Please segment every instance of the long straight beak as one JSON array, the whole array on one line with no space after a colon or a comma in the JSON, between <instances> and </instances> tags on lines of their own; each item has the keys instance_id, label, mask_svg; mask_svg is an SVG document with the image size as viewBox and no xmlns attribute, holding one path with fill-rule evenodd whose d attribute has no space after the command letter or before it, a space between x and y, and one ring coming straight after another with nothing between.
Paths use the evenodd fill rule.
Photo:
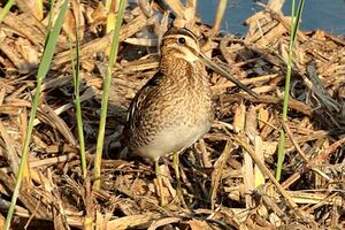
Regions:
<instances>
[{"instance_id":1,"label":"long straight beak","mask_svg":"<svg viewBox=\"0 0 345 230\"><path fill-rule=\"evenodd\" d=\"M215 63L211 60L204 54L201 51L199 54L200 59L205 63L206 67L207 66L211 69L225 77L229 80L233 82L235 84L240 88L252 96L256 98L257 98L260 96L238 80L232 76L231 76L229 72Z\"/></svg>"}]
</instances>

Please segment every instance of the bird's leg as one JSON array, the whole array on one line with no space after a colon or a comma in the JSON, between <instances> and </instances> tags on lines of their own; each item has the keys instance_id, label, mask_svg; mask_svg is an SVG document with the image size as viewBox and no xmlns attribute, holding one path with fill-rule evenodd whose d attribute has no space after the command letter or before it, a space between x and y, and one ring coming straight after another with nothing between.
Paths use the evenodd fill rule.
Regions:
<instances>
[{"instance_id":1,"label":"bird's leg","mask_svg":"<svg viewBox=\"0 0 345 230\"><path fill-rule=\"evenodd\" d=\"M165 201L163 193L163 187L161 174L159 164L159 159L158 159L156 160L155 161L155 172L158 184L158 190L159 190L158 194L160 197L160 205L163 206L165 205Z\"/></svg>"},{"instance_id":2,"label":"bird's leg","mask_svg":"<svg viewBox=\"0 0 345 230\"><path fill-rule=\"evenodd\" d=\"M178 152L174 152L173 155L173 164L175 172L176 179L177 181L176 196L177 196L181 203L184 207L188 207L187 206L184 200L182 190L181 182L180 178L179 163L179 156Z\"/></svg>"}]
</instances>

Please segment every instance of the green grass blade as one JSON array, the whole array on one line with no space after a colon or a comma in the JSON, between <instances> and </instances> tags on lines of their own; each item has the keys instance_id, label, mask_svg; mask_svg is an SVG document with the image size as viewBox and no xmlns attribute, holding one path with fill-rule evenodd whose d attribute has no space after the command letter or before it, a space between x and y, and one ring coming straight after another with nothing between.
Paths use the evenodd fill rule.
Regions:
<instances>
[{"instance_id":1,"label":"green grass blade","mask_svg":"<svg viewBox=\"0 0 345 230\"><path fill-rule=\"evenodd\" d=\"M78 28L77 26L76 33L76 74L74 78L75 78L75 102L76 106L77 124L78 133L80 149L81 161L82 170L84 179L86 178L87 174L87 165L86 158L85 145L84 132L83 127L84 127L83 123L81 106L80 93L80 79L81 81L80 74L80 48L78 32Z\"/></svg>"},{"instance_id":2,"label":"green grass blade","mask_svg":"<svg viewBox=\"0 0 345 230\"><path fill-rule=\"evenodd\" d=\"M103 86L102 102L99 128L96 151L96 156L94 166L94 175L95 181L93 187L96 190L100 188L101 163L102 155L104 140L106 119L107 113L109 93L110 89L112 74L112 69L116 59L118 50L120 31L125 8L126 0L121 0L119 5L119 9L117 14L115 27L113 33L110 54L109 61Z\"/></svg>"},{"instance_id":3,"label":"green grass blade","mask_svg":"<svg viewBox=\"0 0 345 230\"><path fill-rule=\"evenodd\" d=\"M283 112L282 116L283 122L287 121L288 106L290 87L291 78L293 61L293 55L294 47L300 22L300 18L301 18L304 7L304 0L300 0L298 5L297 14L296 13L296 4L295 0L293 0L291 8L291 19L293 20L291 24L290 35L289 50L288 55L287 70L285 80L284 100L283 105ZM285 156L285 133L282 127L280 134L278 149L278 155L276 175L276 180L280 181L282 169Z\"/></svg>"},{"instance_id":4,"label":"green grass blade","mask_svg":"<svg viewBox=\"0 0 345 230\"><path fill-rule=\"evenodd\" d=\"M54 26L47 36L47 40L46 44L41 61L38 70L36 78L37 82L35 93L33 98L32 107L26 134L25 133L24 143L22 151L22 155L20 165L18 171L16 175L16 183L12 197L10 206L8 212L4 229L6 230L10 229L10 226L14 211L16 202L20 192L21 184L23 177L24 167L27 161L29 150L29 145L31 141L32 130L38 107L40 97L41 87L43 81L50 67L54 53L55 48L62 26L64 20L64 16L67 10L68 4L68 0L65 0L62 6Z\"/></svg>"},{"instance_id":5,"label":"green grass blade","mask_svg":"<svg viewBox=\"0 0 345 230\"><path fill-rule=\"evenodd\" d=\"M81 165L83 177L85 179L87 175L87 166L85 148L85 142L83 126L82 111L81 107L80 92L80 80L81 82L80 73L80 48L78 32L78 27L79 29L78 22L76 28L76 39L75 56L72 51L73 50L72 45L71 39L69 39L70 43L71 58L72 66L73 85L74 87L74 100L76 112L77 129L79 142L80 153Z\"/></svg>"},{"instance_id":6,"label":"green grass blade","mask_svg":"<svg viewBox=\"0 0 345 230\"><path fill-rule=\"evenodd\" d=\"M279 142L278 149L278 155L277 164L276 177L277 181L279 181L281 177L282 168L285 156L285 133L283 129L281 129L280 132Z\"/></svg>"},{"instance_id":7,"label":"green grass blade","mask_svg":"<svg viewBox=\"0 0 345 230\"><path fill-rule=\"evenodd\" d=\"M290 42L290 45L293 47L295 43L300 23L300 19L301 19L304 8L305 2L304 0L300 0L299 3L296 16L295 25L294 27L293 25L292 36L292 42Z\"/></svg>"},{"instance_id":8,"label":"green grass blade","mask_svg":"<svg viewBox=\"0 0 345 230\"><path fill-rule=\"evenodd\" d=\"M0 23L1 23L8 13L10 9L14 3L16 1L12 0L8 0L5 6L0 12Z\"/></svg>"}]
</instances>

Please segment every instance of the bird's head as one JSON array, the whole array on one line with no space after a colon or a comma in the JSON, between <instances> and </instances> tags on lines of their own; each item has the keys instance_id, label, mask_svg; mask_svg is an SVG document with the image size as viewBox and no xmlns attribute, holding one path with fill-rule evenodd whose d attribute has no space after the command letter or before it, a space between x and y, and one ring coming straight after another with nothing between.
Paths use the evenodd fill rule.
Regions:
<instances>
[{"instance_id":1,"label":"bird's head","mask_svg":"<svg viewBox=\"0 0 345 230\"><path fill-rule=\"evenodd\" d=\"M200 48L199 44L198 39L194 33L189 30L185 28L177 28L173 27L167 31L164 35L162 39L161 46L161 53L162 57L180 58L185 60L188 62L193 62L199 59Z\"/></svg>"}]
</instances>

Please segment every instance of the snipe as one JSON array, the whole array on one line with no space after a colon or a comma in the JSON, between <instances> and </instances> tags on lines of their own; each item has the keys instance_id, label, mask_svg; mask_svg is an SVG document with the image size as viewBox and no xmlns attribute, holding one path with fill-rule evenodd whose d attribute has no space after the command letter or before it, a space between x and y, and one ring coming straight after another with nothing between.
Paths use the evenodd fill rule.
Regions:
<instances>
[{"instance_id":1,"label":"snipe","mask_svg":"<svg viewBox=\"0 0 345 230\"><path fill-rule=\"evenodd\" d=\"M211 92L205 64L212 67L212 62L201 53L199 43L197 38L192 32L187 29L183 28L178 29L174 27L164 34L161 43L161 55L159 72L139 90L132 102L129 110L128 123L125 129L125 134L128 142L128 146L133 152L150 159L155 162L156 174L161 193L162 183L160 175L158 162L160 157L170 153L174 153L174 166L178 184L177 195L181 195L180 187L178 163L178 152L189 147L210 129L214 116L211 99Z\"/></svg>"}]
</instances>

